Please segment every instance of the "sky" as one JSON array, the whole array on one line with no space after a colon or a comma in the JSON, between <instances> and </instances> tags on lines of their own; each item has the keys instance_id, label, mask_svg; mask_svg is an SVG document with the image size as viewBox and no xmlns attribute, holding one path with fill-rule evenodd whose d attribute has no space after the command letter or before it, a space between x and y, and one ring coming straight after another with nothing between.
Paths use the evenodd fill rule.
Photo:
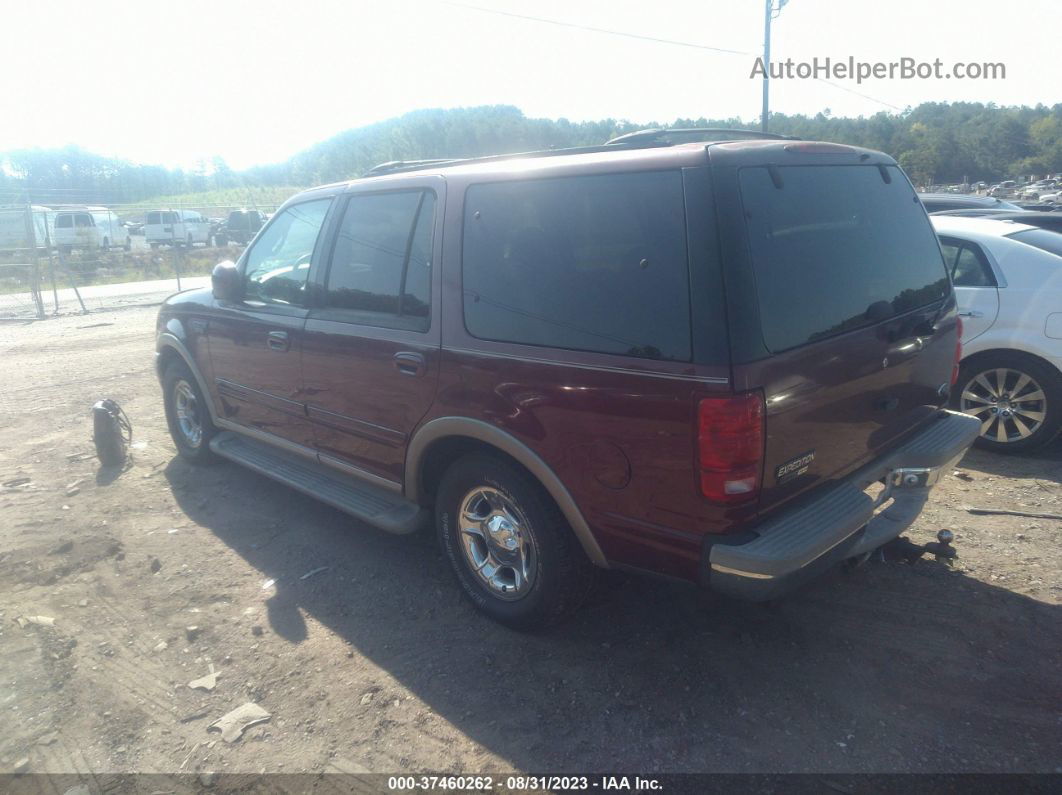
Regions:
<instances>
[{"instance_id":1,"label":"sky","mask_svg":"<svg viewBox=\"0 0 1062 795\"><path fill-rule=\"evenodd\" d=\"M749 78L762 47L764 0L471 0L466 4L429 0L252 0L182 0L172 3L99 0L3 0L0 8L0 149L77 145L94 152L138 162L187 167L220 155L235 169L277 161L341 131L420 109L499 104L517 105L527 116L587 120L605 118L666 122L682 117L756 119L760 112L761 80ZM929 101L981 101L1006 105L1062 103L1062 0L790 0L773 24L772 58L890 61L902 59L1005 63L1006 80L835 80L847 90L812 80L774 80L771 87L772 111L857 117ZM529 16L695 45L666 44L503 15Z\"/></svg>"}]
</instances>

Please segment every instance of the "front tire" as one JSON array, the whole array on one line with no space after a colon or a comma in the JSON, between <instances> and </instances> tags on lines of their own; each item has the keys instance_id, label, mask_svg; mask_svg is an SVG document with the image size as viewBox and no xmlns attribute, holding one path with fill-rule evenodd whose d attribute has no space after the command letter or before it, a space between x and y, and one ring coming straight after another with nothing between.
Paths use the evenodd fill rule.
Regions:
<instances>
[{"instance_id":1,"label":"front tire","mask_svg":"<svg viewBox=\"0 0 1062 795\"><path fill-rule=\"evenodd\" d=\"M578 607L592 586L595 571L558 507L537 481L509 462L493 455L474 453L455 461L445 473L439 487L436 502L436 524L439 541L464 592L476 608L498 622L515 629L532 630L560 622Z\"/></svg>"},{"instance_id":2,"label":"front tire","mask_svg":"<svg viewBox=\"0 0 1062 795\"><path fill-rule=\"evenodd\" d=\"M209 447L209 442L218 431L211 420L206 401L191 370L183 360L176 360L167 367L163 377L164 407L170 434L181 457L194 464L202 464L214 461L216 457Z\"/></svg>"},{"instance_id":3,"label":"front tire","mask_svg":"<svg viewBox=\"0 0 1062 795\"><path fill-rule=\"evenodd\" d=\"M1038 449L1049 443L1057 436L1062 425L1062 373L1033 356L1015 351L994 353L973 357L961 365L955 403L958 409L982 420L981 434L974 444L980 448L1003 453L1023 453Z\"/></svg>"}]
</instances>

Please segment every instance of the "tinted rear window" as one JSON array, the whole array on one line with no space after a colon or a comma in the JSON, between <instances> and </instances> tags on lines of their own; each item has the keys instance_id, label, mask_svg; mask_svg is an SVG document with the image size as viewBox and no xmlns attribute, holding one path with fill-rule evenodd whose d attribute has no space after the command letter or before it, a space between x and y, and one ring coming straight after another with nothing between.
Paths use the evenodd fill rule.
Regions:
<instances>
[{"instance_id":1,"label":"tinted rear window","mask_svg":"<svg viewBox=\"0 0 1062 795\"><path fill-rule=\"evenodd\" d=\"M1008 235L1010 238L1058 256L1062 257L1062 233L1044 229L1033 229L1019 232Z\"/></svg>"},{"instance_id":2,"label":"tinted rear window","mask_svg":"<svg viewBox=\"0 0 1062 795\"><path fill-rule=\"evenodd\" d=\"M938 300L946 296L949 286L940 249L920 203L900 169L890 166L891 183L886 183L877 166L787 166L774 169L780 189L766 167L743 168L739 176L759 297L763 335L769 350L780 351L868 325Z\"/></svg>"},{"instance_id":3,"label":"tinted rear window","mask_svg":"<svg viewBox=\"0 0 1062 795\"><path fill-rule=\"evenodd\" d=\"M472 335L486 339L650 358L685 360L691 359L689 288L682 182L679 172L651 172L472 185L465 198L463 281L465 325Z\"/></svg>"}]
</instances>

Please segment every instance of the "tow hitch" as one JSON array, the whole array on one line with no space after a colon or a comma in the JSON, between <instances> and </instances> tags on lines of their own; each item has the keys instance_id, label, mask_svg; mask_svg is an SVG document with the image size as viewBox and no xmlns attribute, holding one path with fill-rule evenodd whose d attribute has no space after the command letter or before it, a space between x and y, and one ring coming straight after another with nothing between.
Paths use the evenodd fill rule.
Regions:
<instances>
[{"instance_id":1,"label":"tow hitch","mask_svg":"<svg viewBox=\"0 0 1062 795\"><path fill-rule=\"evenodd\" d=\"M889 542L880 548L882 560L888 562L904 562L912 564L919 560L924 554L932 554L936 560L950 566L957 557L957 551L951 544L954 537L950 530L942 529L937 534L937 541L920 545L913 542L903 535Z\"/></svg>"}]
</instances>

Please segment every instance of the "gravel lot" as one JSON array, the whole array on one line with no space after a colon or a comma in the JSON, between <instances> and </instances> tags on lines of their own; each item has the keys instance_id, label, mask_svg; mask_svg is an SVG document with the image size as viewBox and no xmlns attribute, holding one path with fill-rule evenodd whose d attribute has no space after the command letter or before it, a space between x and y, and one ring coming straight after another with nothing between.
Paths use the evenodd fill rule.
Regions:
<instances>
[{"instance_id":1,"label":"gravel lot","mask_svg":"<svg viewBox=\"0 0 1062 795\"><path fill-rule=\"evenodd\" d=\"M0 769L57 773L327 771L871 772L1062 771L1062 521L968 514L967 505L1062 514L1062 443L1036 457L1006 458L975 452L937 489L930 507L909 536L925 542L942 526L954 529L961 558L953 570L931 561L912 565L876 563L829 577L776 605L749 607L679 586L608 573L577 618L549 634L519 635L490 623L464 603L431 536L393 537L358 525L344 515L232 464L194 470L174 457L152 368L154 309L142 308L0 328L0 695ZM91 442L90 405L104 395L119 400L134 424L133 464L118 476L98 471ZM273 716L230 744L206 727L248 700ZM220 674L212 692L187 687L211 668ZM54 617L54 626L18 623L29 616Z\"/></svg>"}]
</instances>

